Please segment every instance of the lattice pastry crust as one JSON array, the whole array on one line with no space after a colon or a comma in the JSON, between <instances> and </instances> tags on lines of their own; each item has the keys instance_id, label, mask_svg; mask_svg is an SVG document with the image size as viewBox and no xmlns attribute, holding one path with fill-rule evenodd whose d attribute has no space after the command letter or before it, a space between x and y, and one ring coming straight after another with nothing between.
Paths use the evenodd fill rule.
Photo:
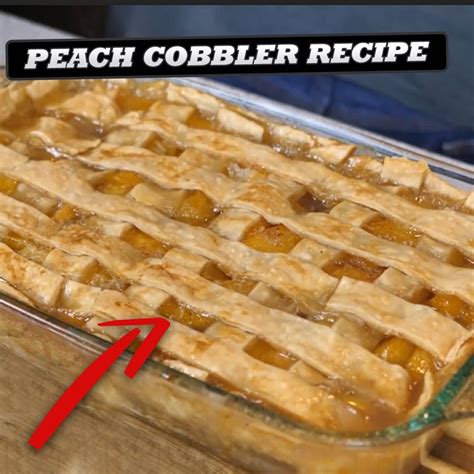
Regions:
<instances>
[{"instance_id":1,"label":"lattice pastry crust","mask_svg":"<svg viewBox=\"0 0 474 474\"><path fill-rule=\"evenodd\" d=\"M98 330L98 321L161 314L173 322L155 357L166 365L294 417L325 428L361 431L383 427L406 418L412 410L424 405L473 351L474 237L471 195L442 181L426 164L399 158L359 155L355 146L279 124L226 103L202 91L162 81L139 84L128 81L36 82L3 86L0 97L0 291L106 339L115 339L121 330Z\"/></svg>"}]
</instances>

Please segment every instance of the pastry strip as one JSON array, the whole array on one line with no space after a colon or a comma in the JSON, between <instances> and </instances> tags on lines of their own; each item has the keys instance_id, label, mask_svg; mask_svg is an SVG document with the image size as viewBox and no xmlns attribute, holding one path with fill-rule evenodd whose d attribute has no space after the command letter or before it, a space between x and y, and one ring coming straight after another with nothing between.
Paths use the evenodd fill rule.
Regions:
<instances>
[{"instance_id":1,"label":"pastry strip","mask_svg":"<svg viewBox=\"0 0 474 474\"><path fill-rule=\"evenodd\" d=\"M19 301L28 305L33 306L33 305L32 301L28 298L21 292L17 290L8 284L0 280L0 293L2 293L14 298Z\"/></svg>"},{"instance_id":2,"label":"pastry strip","mask_svg":"<svg viewBox=\"0 0 474 474\"><path fill-rule=\"evenodd\" d=\"M115 102L105 95L99 94L87 90L73 96L65 101L59 104L51 106L49 109L59 114L67 114L77 115L94 123L103 126L108 126L114 123L117 119L119 115L119 111Z\"/></svg>"},{"instance_id":3,"label":"pastry strip","mask_svg":"<svg viewBox=\"0 0 474 474\"><path fill-rule=\"evenodd\" d=\"M64 281L63 277L48 270L40 265L36 264L17 254L4 244L0 242L0 278L2 278L15 288L24 293L27 297L36 302L41 306L54 307L62 287Z\"/></svg>"},{"instance_id":4,"label":"pastry strip","mask_svg":"<svg viewBox=\"0 0 474 474\"><path fill-rule=\"evenodd\" d=\"M47 149L54 150L71 155L75 155L86 151L99 145L101 139L90 139L80 138L73 126L61 120L51 117L41 117L39 121L38 127L29 134L28 141L35 146L36 141L40 141L41 145Z\"/></svg>"}]
</instances>

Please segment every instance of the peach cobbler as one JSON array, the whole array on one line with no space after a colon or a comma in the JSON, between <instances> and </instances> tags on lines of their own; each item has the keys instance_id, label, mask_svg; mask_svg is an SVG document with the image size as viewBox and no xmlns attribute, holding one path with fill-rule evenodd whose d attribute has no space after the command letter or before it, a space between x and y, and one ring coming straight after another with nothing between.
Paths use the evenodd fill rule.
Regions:
<instances>
[{"instance_id":1,"label":"peach cobbler","mask_svg":"<svg viewBox=\"0 0 474 474\"><path fill-rule=\"evenodd\" d=\"M356 146L274 122L201 91L167 81L137 82L126 80L54 81L3 84L0 91L0 291L74 326L111 341L122 333L117 329L100 329L97 324L105 320L164 315L172 324L153 357L165 365L298 420L327 429L362 432L382 428L404 420L417 409L426 405L460 366L472 355L474 319L474 194L451 185L432 172L426 164L399 157L363 155Z\"/></svg>"}]
</instances>

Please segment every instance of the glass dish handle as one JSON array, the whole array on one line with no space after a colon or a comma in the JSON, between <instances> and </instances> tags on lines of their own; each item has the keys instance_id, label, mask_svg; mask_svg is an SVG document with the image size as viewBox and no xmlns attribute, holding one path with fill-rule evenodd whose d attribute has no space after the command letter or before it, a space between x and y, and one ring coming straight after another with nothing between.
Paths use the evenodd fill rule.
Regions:
<instances>
[{"instance_id":1,"label":"glass dish handle","mask_svg":"<svg viewBox=\"0 0 474 474\"><path fill-rule=\"evenodd\" d=\"M448 421L452 421L464 418L474 417L474 374L471 374L468 380L458 396L455 399L447 408L445 412L445 419Z\"/></svg>"}]
</instances>

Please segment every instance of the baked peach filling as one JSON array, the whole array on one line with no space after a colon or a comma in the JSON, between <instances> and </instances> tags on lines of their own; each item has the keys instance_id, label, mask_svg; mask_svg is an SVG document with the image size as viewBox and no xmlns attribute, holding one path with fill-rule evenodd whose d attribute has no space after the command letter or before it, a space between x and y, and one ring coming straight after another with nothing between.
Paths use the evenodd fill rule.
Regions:
<instances>
[{"instance_id":1,"label":"baked peach filling","mask_svg":"<svg viewBox=\"0 0 474 474\"><path fill-rule=\"evenodd\" d=\"M336 166L335 170L345 176L350 177L356 179L367 181L374 184L380 184L381 180L380 175L366 167L365 160L359 163L360 157L355 156L341 164Z\"/></svg>"},{"instance_id":2,"label":"baked peach filling","mask_svg":"<svg viewBox=\"0 0 474 474\"><path fill-rule=\"evenodd\" d=\"M233 291L237 292L241 294L247 295L253 290L257 283L255 281L248 279L234 279L230 280L220 281L219 284L224 287Z\"/></svg>"},{"instance_id":3,"label":"baked peach filling","mask_svg":"<svg viewBox=\"0 0 474 474\"><path fill-rule=\"evenodd\" d=\"M96 187L96 190L108 194L123 196L125 195L138 184L142 183L144 181L142 177L133 172L121 170L106 174Z\"/></svg>"},{"instance_id":4,"label":"baked peach filling","mask_svg":"<svg viewBox=\"0 0 474 474\"><path fill-rule=\"evenodd\" d=\"M85 325L89 318L90 317L83 317L77 313L73 311L66 309L61 308L67 308L67 303L62 301L60 298L57 304L58 307L59 308L51 311L55 318L65 323L74 327L81 328Z\"/></svg>"},{"instance_id":5,"label":"baked peach filling","mask_svg":"<svg viewBox=\"0 0 474 474\"><path fill-rule=\"evenodd\" d=\"M124 291L129 285L125 282L121 280L100 264L96 262L96 263L93 269L83 276L81 283L88 285L102 288L112 290L120 291Z\"/></svg>"},{"instance_id":6,"label":"baked peach filling","mask_svg":"<svg viewBox=\"0 0 474 474\"><path fill-rule=\"evenodd\" d=\"M374 413L374 402L368 398L363 395L350 391L341 390L337 392L337 398L344 401L347 404L354 410L363 415L371 414Z\"/></svg>"},{"instance_id":7,"label":"baked peach filling","mask_svg":"<svg viewBox=\"0 0 474 474\"><path fill-rule=\"evenodd\" d=\"M170 156L178 156L182 152L181 148L169 141L168 142L160 137L156 136L151 138L147 144L142 146L157 154L164 154Z\"/></svg>"},{"instance_id":8,"label":"baked peach filling","mask_svg":"<svg viewBox=\"0 0 474 474\"><path fill-rule=\"evenodd\" d=\"M301 197L294 202L293 206L297 212L328 212L336 205L338 201L334 198L328 197L316 196L310 193L306 193Z\"/></svg>"},{"instance_id":9,"label":"baked peach filling","mask_svg":"<svg viewBox=\"0 0 474 474\"><path fill-rule=\"evenodd\" d=\"M208 130L216 130L216 125L214 121L210 120L203 116L197 111L195 110L191 115L187 121L187 126L193 128Z\"/></svg>"},{"instance_id":10,"label":"baked peach filling","mask_svg":"<svg viewBox=\"0 0 474 474\"><path fill-rule=\"evenodd\" d=\"M442 195L424 191L416 192L408 188L400 188L400 195L406 199L428 209L442 209L451 207L456 209L460 207L459 203L447 197Z\"/></svg>"},{"instance_id":11,"label":"baked peach filling","mask_svg":"<svg viewBox=\"0 0 474 474\"><path fill-rule=\"evenodd\" d=\"M468 257L460 252L457 252L457 257L453 264L456 265L468 268L474 269L474 259L472 259ZM472 241L471 244L474 245L474 241Z\"/></svg>"},{"instance_id":12,"label":"baked peach filling","mask_svg":"<svg viewBox=\"0 0 474 474\"><path fill-rule=\"evenodd\" d=\"M3 238L3 243L4 243L13 250L24 257L37 263L41 264L51 250L51 249L35 242L20 235L10 230Z\"/></svg>"},{"instance_id":13,"label":"baked peach filling","mask_svg":"<svg viewBox=\"0 0 474 474\"><path fill-rule=\"evenodd\" d=\"M197 226L205 226L217 216L218 212L213 202L201 191L194 191L184 198L176 212L174 217L178 220L185 223Z\"/></svg>"},{"instance_id":14,"label":"baked peach filling","mask_svg":"<svg viewBox=\"0 0 474 474\"><path fill-rule=\"evenodd\" d=\"M170 247L167 245L143 232L136 228L132 228L123 235L122 240L128 243L134 247L147 257L159 257L163 256Z\"/></svg>"},{"instance_id":15,"label":"baked peach filling","mask_svg":"<svg viewBox=\"0 0 474 474\"><path fill-rule=\"evenodd\" d=\"M298 360L290 354L280 351L264 340L257 337L248 343L244 350L249 355L265 363L287 370Z\"/></svg>"},{"instance_id":16,"label":"baked peach filling","mask_svg":"<svg viewBox=\"0 0 474 474\"><path fill-rule=\"evenodd\" d=\"M351 278L368 282L372 282L380 276L386 268L382 267L363 258L349 254L343 253L327 264L322 268L325 272L339 279L345 276Z\"/></svg>"},{"instance_id":17,"label":"baked peach filling","mask_svg":"<svg viewBox=\"0 0 474 474\"><path fill-rule=\"evenodd\" d=\"M0 174L0 193L2 193L8 195L12 195L15 191L17 187L18 183L17 181L2 174Z\"/></svg>"},{"instance_id":18,"label":"baked peach filling","mask_svg":"<svg viewBox=\"0 0 474 474\"><path fill-rule=\"evenodd\" d=\"M79 218L80 212L78 209L67 203L62 203L54 212L51 217L56 220L60 222L67 222L75 220Z\"/></svg>"},{"instance_id":19,"label":"baked peach filling","mask_svg":"<svg viewBox=\"0 0 474 474\"><path fill-rule=\"evenodd\" d=\"M154 104L157 100L150 99L136 94L132 94L126 90L120 89L115 97L115 102L124 113L132 111L144 111L148 110L150 106Z\"/></svg>"},{"instance_id":20,"label":"baked peach filling","mask_svg":"<svg viewBox=\"0 0 474 474\"><path fill-rule=\"evenodd\" d=\"M82 116L77 115L70 113L62 113L57 112L50 114L57 118L66 122L73 126L79 135L87 137L94 137L99 138L104 135L104 130L101 125L90 120Z\"/></svg>"},{"instance_id":21,"label":"baked peach filling","mask_svg":"<svg viewBox=\"0 0 474 474\"><path fill-rule=\"evenodd\" d=\"M253 226L246 234L242 241L246 245L258 251L274 253L289 253L301 239L301 238L282 224L274 225L270 225L262 220L262 221Z\"/></svg>"},{"instance_id":22,"label":"baked peach filling","mask_svg":"<svg viewBox=\"0 0 474 474\"><path fill-rule=\"evenodd\" d=\"M384 340L375 348L374 353L383 359L390 363L397 364L405 368L414 382L420 382L427 371L436 372L435 360L431 354L407 341L399 337L395 336Z\"/></svg>"},{"instance_id":23,"label":"baked peach filling","mask_svg":"<svg viewBox=\"0 0 474 474\"><path fill-rule=\"evenodd\" d=\"M415 246L422 234L409 227L402 224L386 218L380 215L371 220L362 228L372 234L387 240L393 241L397 243L411 246Z\"/></svg>"},{"instance_id":24,"label":"baked peach filling","mask_svg":"<svg viewBox=\"0 0 474 474\"><path fill-rule=\"evenodd\" d=\"M322 310L313 314L309 315L296 313L307 319L316 323L324 325L328 327L332 327L335 322L337 321L338 317L336 314Z\"/></svg>"},{"instance_id":25,"label":"baked peach filling","mask_svg":"<svg viewBox=\"0 0 474 474\"><path fill-rule=\"evenodd\" d=\"M380 342L374 350L374 353L383 359L390 363L405 366L414 352L415 350L415 346L404 339L394 336Z\"/></svg>"},{"instance_id":26,"label":"baked peach filling","mask_svg":"<svg viewBox=\"0 0 474 474\"><path fill-rule=\"evenodd\" d=\"M219 266L212 262L208 262L204 267L202 271L200 272L201 276L211 281L216 281L218 282L231 280L219 267Z\"/></svg>"},{"instance_id":27,"label":"baked peach filling","mask_svg":"<svg viewBox=\"0 0 474 474\"><path fill-rule=\"evenodd\" d=\"M41 161L56 161L58 157L54 153L53 151L46 148L44 144L41 140L37 140L29 139L26 144L26 153L30 159Z\"/></svg>"},{"instance_id":28,"label":"baked peach filling","mask_svg":"<svg viewBox=\"0 0 474 474\"><path fill-rule=\"evenodd\" d=\"M4 243L9 246L12 250L16 251L20 251L22 250L30 244L33 244L33 242L27 240L18 234L12 231L10 231L4 236L3 241Z\"/></svg>"},{"instance_id":29,"label":"baked peach filling","mask_svg":"<svg viewBox=\"0 0 474 474\"><path fill-rule=\"evenodd\" d=\"M213 317L199 313L192 309L183 305L180 305L174 298L170 297L163 303L161 305L157 310L158 314L162 315L198 331L203 331L216 321Z\"/></svg>"},{"instance_id":30,"label":"baked peach filling","mask_svg":"<svg viewBox=\"0 0 474 474\"><path fill-rule=\"evenodd\" d=\"M458 296L447 294L437 294L427 302L428 304L441 313L452 318L461 325L468 329L472 328L474 325L474 308L457 297Z\"/></svg>"},{"instance_id":31,"label":"baked peach filling","mask_svg":"<svg viewBox=\"0 0 474 474\"><path fill-rule=\"evenodd\" d=\"M420 382L423 378L427 371L434 372L437 370L435 360L431 354L424 350L417 347L406 364L405 367L409 374L412 380L416 382Z\"/></svg>"}]
</instances>

